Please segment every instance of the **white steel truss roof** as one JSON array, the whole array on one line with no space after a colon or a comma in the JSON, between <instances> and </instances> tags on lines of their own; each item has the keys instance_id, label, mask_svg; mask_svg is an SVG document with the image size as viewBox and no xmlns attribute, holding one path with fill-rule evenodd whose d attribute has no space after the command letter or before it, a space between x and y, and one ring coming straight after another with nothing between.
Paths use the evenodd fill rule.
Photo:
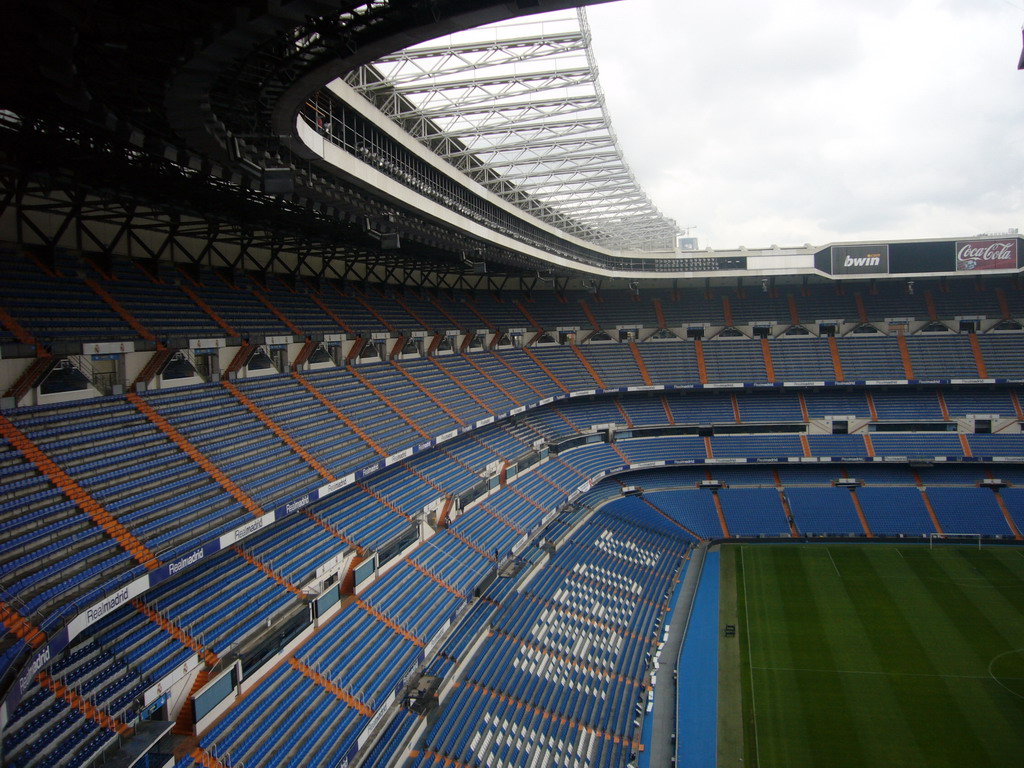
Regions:
<instances>
[{"instance_id":1,"label":"white steel truss roof","mask_svg":"<svg viewBox=\"0 0 1024 768\"><path fill-rule=\"evenodd\" d=\"M656 209L627 166L612 131L590 44L590 32L583 9L534 16L479 28L418 45L379 60L348 75L348 83L429 148L488 189L531 214L575 236L609 249L634 250L673 249L678 226Z\"/></svg>"}]
</instances>

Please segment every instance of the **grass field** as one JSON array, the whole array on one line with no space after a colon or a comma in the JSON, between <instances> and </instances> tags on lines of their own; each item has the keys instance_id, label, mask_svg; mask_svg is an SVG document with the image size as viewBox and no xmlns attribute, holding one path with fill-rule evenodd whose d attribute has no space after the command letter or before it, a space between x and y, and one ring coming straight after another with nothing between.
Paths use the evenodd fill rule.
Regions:
<instances>
[{"instance_id":1,"label":"grass field","mask_svg":"<svg viewBox=\"0 0 1024 768\"><path fill-rule=\"evenodd\" d=\"M742 766L797 768L801 766L954 766L964 768L1024 766L1024 547L915 546L844 544L737 545L734 559L739 637L720 641L738 643L744 730Z\"/></svg>"}]
</instances>

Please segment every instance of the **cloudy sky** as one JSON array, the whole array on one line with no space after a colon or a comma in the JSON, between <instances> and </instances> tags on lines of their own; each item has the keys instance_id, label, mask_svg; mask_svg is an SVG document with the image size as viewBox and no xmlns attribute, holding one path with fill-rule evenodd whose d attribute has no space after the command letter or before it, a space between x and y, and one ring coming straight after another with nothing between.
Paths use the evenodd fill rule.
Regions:
<instances>
[{"instance_id":1,"label":"cloudy sky","mask_svg":"<svg viewBox=\"0 0 1024 768\"><path fill-rule=\"evenodd\" d=\"M694 226L702 247L822 244L829 241L955 236L1024 227L1024 71L1017 71L1024 0L770 0L622 0L587 9L600 78L619 143L636 176L656 205L681 226Z\"/></svg>"}]
</instances>

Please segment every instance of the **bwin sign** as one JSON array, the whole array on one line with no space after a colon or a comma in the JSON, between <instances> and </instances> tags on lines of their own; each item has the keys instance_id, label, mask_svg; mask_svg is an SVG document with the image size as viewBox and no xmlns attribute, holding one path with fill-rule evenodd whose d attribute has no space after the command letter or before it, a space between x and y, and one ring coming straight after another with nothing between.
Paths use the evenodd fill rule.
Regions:
<instances>
[{"instance_id":1,"label":"bwin sign","mask_svg":"<svg viewBox=\"0 0 1024 768\"><path fill-rule=\"evenodd\" d=\"M847 255L843 264L845 268L854 267L880 267L881 259L880 253L862 257L855 257L851 255Z\"/></svg>"},{"instance_id":2,"label":"bwin sign","mask_svg":"<svg viewBox=\"0 0 1024 768\"><path fill-rule=\"evenodd\" d=\"M889 270L889 254L887 245L856 245L852 246L833 246L832 251L832 274L886 274Z\"/></svg>"}]
</instances>

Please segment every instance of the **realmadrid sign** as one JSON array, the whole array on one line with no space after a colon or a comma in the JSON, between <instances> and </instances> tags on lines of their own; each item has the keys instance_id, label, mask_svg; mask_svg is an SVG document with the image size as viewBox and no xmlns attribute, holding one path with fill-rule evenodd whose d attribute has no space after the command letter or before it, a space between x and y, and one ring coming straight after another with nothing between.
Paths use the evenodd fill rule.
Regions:
<instances>
[{"instance_id":1,"label":"realmadrid sign","mask_svg":"<svg viewBox=\"0 0 1024 768\"><path fill-rule=\"evenodd\" d=\"M831 256L831 274L885 274L889 272L889 245L878 245L833 246Z\"/></svg>"}]
</instances>

